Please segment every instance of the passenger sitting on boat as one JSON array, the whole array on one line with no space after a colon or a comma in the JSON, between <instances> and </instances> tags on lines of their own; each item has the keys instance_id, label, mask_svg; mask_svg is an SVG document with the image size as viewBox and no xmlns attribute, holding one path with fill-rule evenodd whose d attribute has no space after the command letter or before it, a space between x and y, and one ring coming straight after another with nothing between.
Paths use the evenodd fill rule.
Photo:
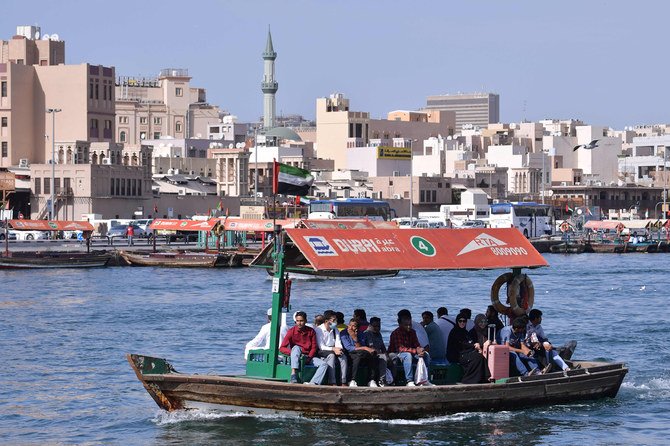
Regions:
<instances>
[{"instance_id":1,"label":"passenger sitting on boat","mask_svg":"<svg viewBox=\"0 0 670 446\"><path fill-rule=\"evenodd\" d=\"M506 326L501 332L500 336L503 344L509 345L509 353L519 374L525 376L541 373L540 372L537 361L532 357L533 353L531 349L525 344L526 330L525 331L527 320L523 317L518 317L513 322L512 326Z\"/></svg>"},{"instance_id":2,"label":"passenger sitting on boat","mask_svg":"<svg viewBox=\"0 0 670 446\"><path fill-rule=\"evenodd\" d=\"M526 344L534 350L535 357L543 363L544 367L541 373L547 373L551 371L555 363L561 370L565 371L569 370L569 366L565 362L559 355L547 338L541 325L543 313L538 309L532 309L529 313L529 321L526 328Z\"/></svg>"},{"instance_id":3,"label":"passenger sitting on boat","mask_svg":"<svg viewBox=\"0 0 670 446\"><path fill-rule=\"evenodd\" d=\"M422 314L422 324L428 336L431 356L431 361L434 363L439 363L444 364L446 360L446 340L440 328L434 320L433 312L425 311Z\"/></svg>"},{"instance_id":4,"label":"passenger sitting on boat","mask_svg":"<svg viewBox=\"0 0 670 446\"><path fill-rule=\"evenodd\" d=\"M416 333L416 335L421 347L428 352L430 351L430 341L427 333L425 329L421 323L413 320L412 316L410 311L406 309L402 309L398 314L399 319L403 317L407 317L411 320L412 324L412 328Z\"/></svg>"},{"instance_id":5,"label":"passenger sitting on boat","mask_svg":"<svg viewBox=\"0 0 670 446\"><path fill-rule=\"evenodd\" d=\"M357 387L356 376L357 378L358 369L361 364L367 366L366 371L367 375L364 380L371 387L378 387L377 382L379 379L379 370L376 351L373 347L368 347L365 333L358 330L359 324L357 319L352 318L349 323L347 329L342 331L340 334L342 346L351 360L351 379L349 383L349 387Z\"/></svg>"},{"instance_id":6,"label":"passenger sitting on boat","mask_svg":"<svg viewBox=\"0 0 670 446\"><path fill-rule=\"evenodd\" d=\"M415 386L412 366L413 362L423 356L427 368L430 366L430 355L421 345L417 337L416 331L413 328L411 314L408 310L401 310L398 314L398 321L399 327L391 333L388 350L390 354L390 359L394 361L399 359L404 369L407 386Z\"/></svg>"},{"instance_id":7,"label":"passenger sitting on boat","mask_svg":"<svg viewBox=\"0 0 670 446\"><path fill-rule=\"evenodd\" d=\"M318 356L325 359L328 366L328 373L329 383L334 386L337 382L336 377L336 358L339 362L341 375L341 384L347 383L347 357L343 350L339 332L336 327L336 318L335 313L331 310L327 310L324 314L324 322L315 328L318 347Z\"/></svg>"},{"instance_id":8,"label":"passenger sitting on boat","mask_svg":"<svg viewBox=\"0 0 670 446\"><path fill-rule=\"evenodd\" d=\"M328 367L325 361L315 356L317 352L317 344L315 332L313 328L306 326L307 317L305 312L299 311L293 316L296 324L288 330L281 344L280 349L281 352L291 357L291 372L290 383L298 383L297 371L300 367L300 358L304 355L306 364L312 363L318 369L308 384L321 384L326 373Z\"/></svg>"},{"instance_id":9,"label":"passenger sitting on boat","mask_svg":"<svg viewBox=\"0 0 670 446\"><path fill-rule=\"evenodd\" d=\"M460 313L457 317L457 326L451 330L448 341L448 359L450 363L457 363L461 365L463 369L463 376L461 379L461 384L475 384L488 382L489 374L487 363L482 354L483 349L482 344L478 338L478 332L474 328L470 331L466 330L467 320L467 314ZM485 317L481 315L485 321Z\"/></svg>"},{"instance_id":10,"label":"passenger sitting on boat","mask_svg":"<svg viewBox=\"0 0 670 446\"><path fill-rule=\"evenodd\" d=\"M500 320L499 313L493 305L488 305L486 312L486 316L488 325L495 325L495 338L497 343L501 344L500 333L504 326L503 322Z\"/></svg>"},{"instance_id":11,"label":"passenger sitting on boat","mask_svg":"<svg viewBox=\"0 0 670 446\"><path fill-rule=\"evenodd\" d=\"M628 243L634 244L638 243L638 241L637 232L633 232L633 235L629 237Z\"/></svg>"},{"instance_id":12,"label":"passenger sitting on boat","mask_svg":"<svg viewBox=\"0 0 670 446\"><path fill-rule=\"evenodd\" d=\"M455 318L448 316L448 311L446 307L441 307L437 309L438 318L436 323L440 328L443 334L445 341L445 345L448 340L450 332L456 324ZM445 352L445 356L448 356L448 352L449 351Z\"/></svg>"},{"instance_id":13,"label":"passenger sitting on boat","mask_svg":"<svg viewBox=\"0 0 670 446\"><path fill-rule=\"evenodd\" d=\"M364 309L355 309L353 313L353 318L357 320L359 324L359 331L363 332L364 331L368 328L369 324L368 320L367 319L366 313Z\"/></svg>"},{"instance_id":14,"label":"passenger sitting on boat","mask_svg":"<svg viewBox=\"0 0 670 446\"><path fill-rule=\"evenodd\" d=\"M459 314L465 315L467 319L466 325L465 329L469 331L474 327L474 323L472 320L472 313L471 309L467 308L464 308L459 311Z\"/></svg>"},{"instance_id":15,"label":"passenger sitting on boat","mask_svg":"<svg viewBox=\"0 0 670 446\"><path fill-rule=\"evenodd\" d=\"M244 356L247 360L249 351L257 348L268 349L270 344L270 338L272 314L272 308L269 308L266 313L268 322L262 326L257 335L250 341L246 344ZM285 319L282 316L281 320L280 335L280 342L282 341L288 330Z\"/></svg>"},{"instance_id":16,"label":"passenger sitting on boat","mask_svg":"<svg viewBox=\"0 0 670 446\"><path fill-rule=\"evenodd\" d=\"M324 315L323 314L319 314L315 316L313 327L317 327L324 323L325 319Z\"/></svg>"},{"instance_id":17,"label":"passenger sitting on boat","mask_svg":"<svg viewBox=\"0 0 670 446\"><path fill-rule=\"evenodd\" d=\"M340 312L336 312L337 324L336 328L341 332L347 328L347 324L345 324L344 317L344 313Z\"/></svg>"},{"instance_id":18,"label":"passenger sitting on boat","mask_svg":"<svg viewBox=\"0 0 670 446\"><path fill-rule=\"evenodd\" d=\"M370 324L365 332L366 345L372 348L376 351L379 370L379 379L378 384L381 388L392 382L392 379L387 381L387 364L389 360L388 354L381 332L381 321L379 317L372 317L370 320Z\"/></svg>"}]
</instances>

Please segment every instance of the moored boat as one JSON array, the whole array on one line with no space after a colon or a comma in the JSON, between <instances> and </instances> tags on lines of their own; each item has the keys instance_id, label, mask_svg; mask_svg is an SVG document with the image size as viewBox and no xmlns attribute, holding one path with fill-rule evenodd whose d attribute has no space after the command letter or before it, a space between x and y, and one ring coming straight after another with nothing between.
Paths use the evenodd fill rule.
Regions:
<instances>
[{"instance_id":1,"label":"moored boat","mask_svg":"<svg viewBox=\"0 0 670 446\"><path fill-rule=\"evenodd\" d=\"M252 413L296 413L307 416L329 417L415 418L469 410L502 410L615 396L628 370L624 364L587 361L572 361L576 369L526 377L502 378L493 383L465 385L447 379L435 380L438 385L427 387L349 387L307 386L288 383L292 368L285 355L279 353L280 318L272 318L269 348L250 350L244 375L221 376L177 373L168 361L156 357L128 354L127 359L147 391L160 407L168 411L201 407L215 407L222 410ZM472 270L510 268L513 272L500 275L492 289L492 302L510 315L519 315L531 308L534 300L533 286L528 276L521 273L521 269L548 266L547 262L516 229L413 230L372 229L360 230L322 230L288 229L275 234L275 242L272 314L288 311L291 287L285 267L285 256L309 265L317 271L352 269L366 271L389 269ZM503 306L496 295L506 281L510 307ZM285 250L289 240L300 256Z\"/></svg>"},{"instance_id":2,"label":"moored boat","mask_svg":"<svg viewBox=\"0 0 670 446\"><path fill-rule=\"evenodd\" d=\"M175 252L163 252L143 254L132 253L125 251L120 251L119 254L128 264L135 266L177 267L214 267L219 259L219 254L199 253Z\"/></svg>"},{"instance_id":3,"label":"moored boat","mask_svg":"<svg viewBox=\"0 0 670 446\"><path fill-rule=\"evenodd\" d=\"M111 258L111 254L104 251L93 252L89 253L71 252L54 252L47 251L43 252L32 252L10 253L10 256L0 256L0 268L7 269L40 269L63 268L84 268L105 267Z\"/></svg>"}]
</instances>

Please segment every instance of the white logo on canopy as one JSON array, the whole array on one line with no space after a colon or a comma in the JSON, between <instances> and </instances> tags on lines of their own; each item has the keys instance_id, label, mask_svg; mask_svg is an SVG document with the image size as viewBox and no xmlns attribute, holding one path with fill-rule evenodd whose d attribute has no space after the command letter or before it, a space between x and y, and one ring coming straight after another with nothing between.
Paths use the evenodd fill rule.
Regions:
<instances>
[{"instance_id":1,"label":"white logo on canopy","mask_svg":"<svg viewBox=\"0 0 670 446\"><path fill-rule=\"evenodd\" d=\"M495 247L504 246L508 244L487 234L483 233L480 234L461 250L457 255L458 256L473 251L485 248L491 248Z\"/></svg>"}]
</instances>

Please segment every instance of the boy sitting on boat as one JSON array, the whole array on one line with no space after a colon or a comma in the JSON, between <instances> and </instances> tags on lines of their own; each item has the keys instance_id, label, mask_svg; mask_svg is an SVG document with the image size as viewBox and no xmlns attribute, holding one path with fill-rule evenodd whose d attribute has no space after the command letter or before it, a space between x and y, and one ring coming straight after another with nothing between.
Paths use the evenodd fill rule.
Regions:
<instances>
[{"instance_id":1,"label":"boy sitting on boat","mask_svg":"<svg viewBox=\"0 0 670 446\"><path fill-rule=\"evenodd\" d=\"M288 330L280 346L280 351L291 357L291 370L290 383L298 383L297 371L300 367L300 360L304 355L306 364L312 364L318 368L313 377L307 384L321 384L327 371L328 365L324 360L315 356L317 352L317 347L316 334L313 328L306 326L307 318L306 312L298 311L295 315L295 323L297 324Z\"/></svg>"},{"instance_id":2,"label":"boy sitting on boat","mask_svg":"<svg viewBox=\"0 0 670 446\"><path fill-rule=\"evenodd\" d=\"M404 369L407 386L415 386L412 364L420 358L423 358L427 367L430 367L430 355L420 344L415 331L412 327L412 322L410 310L403 309L398 314L398 321L399 327L391 333L388 350L392 360L400 361Z\"/></svg>"}]
</instances>

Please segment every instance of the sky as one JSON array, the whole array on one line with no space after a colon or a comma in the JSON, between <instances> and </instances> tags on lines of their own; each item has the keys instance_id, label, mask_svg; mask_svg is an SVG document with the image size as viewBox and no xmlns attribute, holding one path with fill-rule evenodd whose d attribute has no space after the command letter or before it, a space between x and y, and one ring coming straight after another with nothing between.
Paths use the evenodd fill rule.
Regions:
<instances>
[{"instance_id":1,"label":"sky","mask_svg":"<svg viewBox=\"0 0 670 446\"><path fill-rule=\"evenodd\" d=\"M630 125L669 123L667 76L669 66L667 24L670 1L579 0L545 1L532 0L404 1L391 0L269 1L239 0L118 0L111 2L96 0L3 0L0 18L0 38L8 39L15 34L17 25L39 25L44 33L57 33L66 45L66 64L90 63L116 67L117 76L156 76L162 68L187 68L192 79L190 85L207 89L207 100L245 121L257 121L262 114L263 53L269 25L276 53L277 114L300 114L314 120L316 99L338 92L348 97L352 111L368 111L373 118L383 118L390 110L415 110L425 106L427 95L481 92L499 93L501 122L535 121L542 119L581 119L587 123L621 129Z\"/></svg>"}]
</instances>

